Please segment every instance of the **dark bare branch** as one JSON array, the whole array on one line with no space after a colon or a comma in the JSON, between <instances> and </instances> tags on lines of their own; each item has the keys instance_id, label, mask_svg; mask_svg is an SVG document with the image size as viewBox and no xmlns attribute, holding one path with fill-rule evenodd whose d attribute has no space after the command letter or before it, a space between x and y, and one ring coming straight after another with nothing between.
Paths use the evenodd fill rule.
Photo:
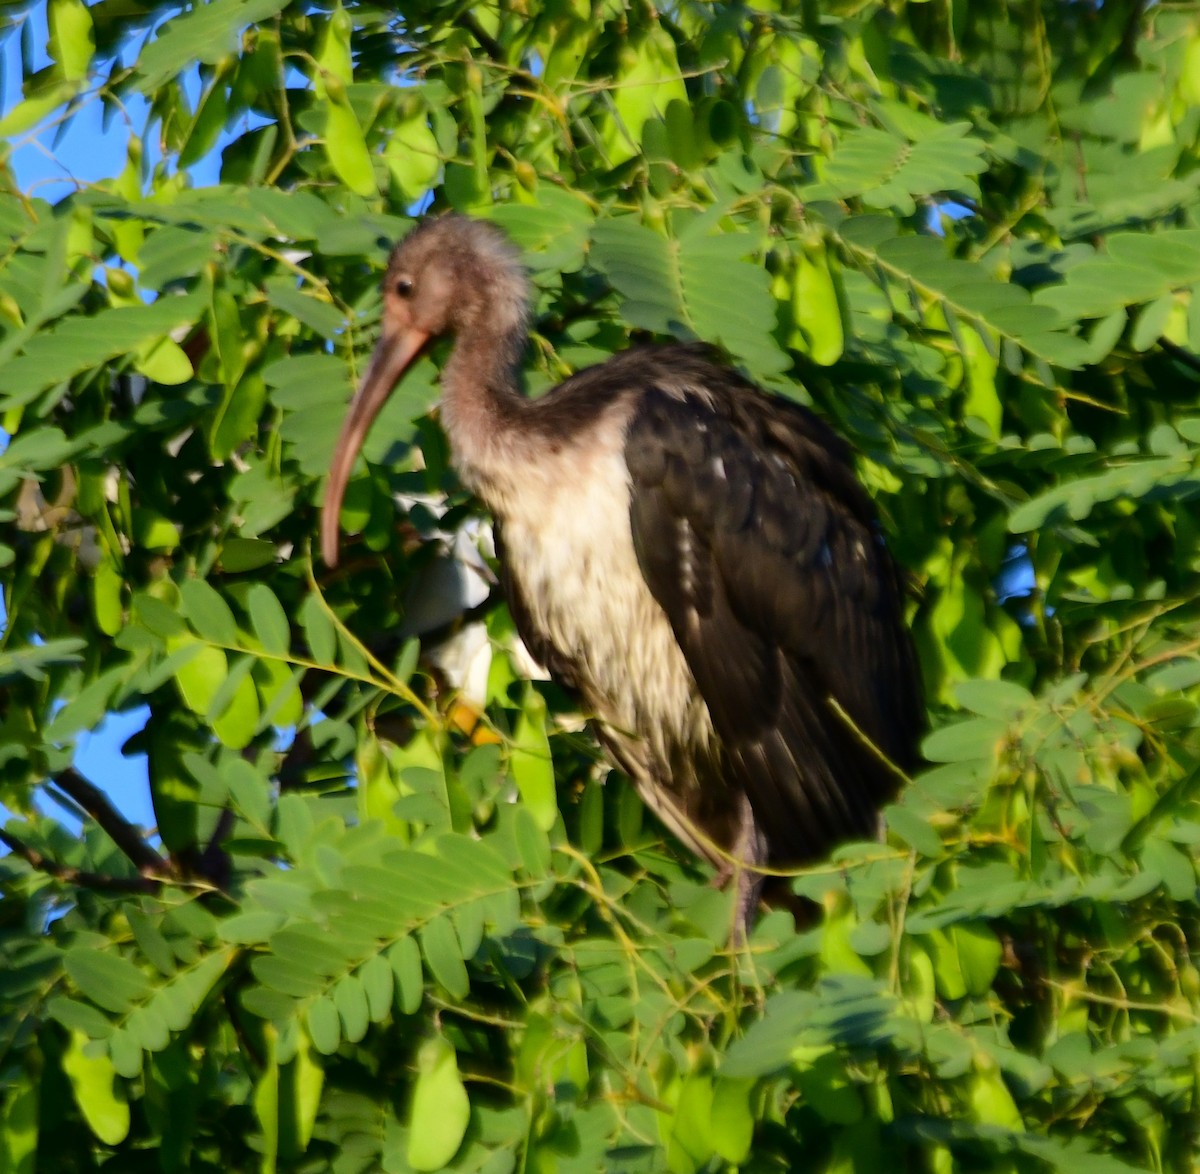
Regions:
<instances>
[{"instance_id":1,"label":"dark bare branch","mask_svg":"<svg viewBox=\"0 0 1200 1174\"><path fill-rule=\"evenodd\" d=\"M1200 372L1200 357L1165 337L1159 340L1160 347L1174 359L1196 372Z\"/></svg>"},{"instance_id":2,"label":"dark bare branch","mask_svg":"<svg viewBox=\"0 0 1200 1174\"><path fill-rule=\"evenodd\" d=\"M459 15L457 20L460 25L470 33L491 59L501 64L506 64L506 56L503 46L485 30L471 11L467 10Z\"/></svg>"},{"instance_id":3,"label":"dark bare branch","mask_svg":"<svg viewBox=\"0 0 1200 1174\"><path fill-rule=\"evenodd\" d=\"M143 875L161 874L169 871L169 864L146 841L141 831L122 816L102 791L73 768L69 768L54 777L53 783L73 800L102 828Z\"/></svg>"},{"instance_id":4,"label":"dark bare branch","mask_svg":"<svg viewBox=\"0 0 1200 1174\"><path fill-rule=\"evenodd\" d=\"M232 865L224 844L230 835L236 823L236 817L231 809L225 808L221 813L211 838L198 859L198 867L201 875L220 889L224 890L228 889L232 876Z\"/></svg>"},{"instance_id":5,"label":"dark bare branch","mask_svg":"<svg viewBox=\"0 0 1200 1174\"><path fill-rule=\"evenodd\" d=\"M150 876L120 877L96 873L57 863L6 831L0 829L0 840L11 852L27 862L32 868L64 883L99 891L151 894L157 893L162 885L160 880Z\"/></svg>"}]
</instances>

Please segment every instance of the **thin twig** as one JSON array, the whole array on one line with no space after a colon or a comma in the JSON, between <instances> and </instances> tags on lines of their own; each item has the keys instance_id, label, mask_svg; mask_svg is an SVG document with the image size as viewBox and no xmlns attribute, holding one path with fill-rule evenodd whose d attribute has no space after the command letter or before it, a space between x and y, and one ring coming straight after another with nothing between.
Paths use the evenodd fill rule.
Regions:
<instances>
[{"instance_id":1,"label":"thin twig","mask_svg":"<svg viewBox=\"0 0 1200 1174\"><path fill-rule=\"evenodd\" d=\"M201 876L215 885L218 889L227 890L231 881L231 862L223 844L235 827L236 817L233 811L227 807L222 810L210 840L197 859L197 866Z\"/></svg>"},{"instance_id":2,"label":"thin twig","mask_svg":"<svg viewBox=\"0 0 1200 1174\"><path fill-rule=\"evenodd\" d=\"M128 878L101 874L59 864L28 845L7 831L0 830L0 842L7 846L11 852L23 859L34 869L65 883L96 890L127 893L153 894L159 892L162 882L155 877L141 876Z\"/></svg>"},{"instance_id":3,"label":"thin twig","mask_svg":"<svg viewBox=\"0 0 1200 1174\"><path fill-rule=\"evenodd\" d=\"M71 766L53 778L53 783L79 805L108 835L135 866L143 876L169 872L168 862L147 843L141 831L122 816L102 791Z\"/></svg>"},{"instance_id":4,"label":"thin twig","mask_svg":"<svg viewBox=\"0 0 1200 1174\"><path fill-rule=\"evenodd\" d=\"M1061 992L1069 997L1100 1005L1113 1007L1123 1011L1137 1011L1154 1013L1193 1023L1200 1023L1200 1017L1193 1012L1182 1008L1131 1000L1123 997L1106 996L1079 986L1074 983L1057 981L1047 978L1042 980L1045 985Z\"/></svg>"},{"instance_id":5,"label":"thin twig","mask_svg":"<svg viewBox=\"0 0 1200 1174\"><path fill-rule=\"evenodd\" d=\"M1200 357L1192 353L1169 339L1164 337L1159 339L1159 346L1169 355L1194 371L1200 372Z\"/></svg>"}]
</instances>

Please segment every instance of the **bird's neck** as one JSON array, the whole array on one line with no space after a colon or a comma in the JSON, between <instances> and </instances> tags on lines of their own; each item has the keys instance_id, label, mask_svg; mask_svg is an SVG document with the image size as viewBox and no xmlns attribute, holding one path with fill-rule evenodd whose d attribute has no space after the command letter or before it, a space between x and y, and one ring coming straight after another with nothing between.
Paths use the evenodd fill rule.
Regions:
<instances>
[{"instance_id":1,"label":"bird's neck","mask_svg":"<svg viewBox=\"0 0 1200 1174\"><path fill-rule=\"evenodd\" d=\"M512 476L521 459L517 450L523 437L522 418L529 404L518 387L517 372L525 342L524 314L479 316L460 330L455 346L442 373L441 420L450 444L455 467L464 483L492 506L506 476Z\"/></svg>"}]
</instances>

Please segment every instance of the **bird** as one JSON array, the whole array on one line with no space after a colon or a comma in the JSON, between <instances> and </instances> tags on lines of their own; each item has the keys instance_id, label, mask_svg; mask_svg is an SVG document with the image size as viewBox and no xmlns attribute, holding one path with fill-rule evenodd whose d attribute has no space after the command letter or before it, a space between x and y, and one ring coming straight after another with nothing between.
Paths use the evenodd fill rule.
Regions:
<instances>
[{"instance_id":1,"label":"bird","mask_svg":"<svg viewBox=\"0 0 1200 1174\"><path fill-rule=\"evenodd\" d=\"M577 373L537 399L521 392L520 369L530 330L530 285L519 251L498 225L454 212L425 219L393 248L383 277L381 335L345 418L330 467L321 520L323 561L336 566L343 492L369 428L406 369L440 336L456 340L441 370L440 418L458 477L494 516L501 581L516 628L532 657L581 701L605 748L661 822L725 881L736 875L735 923L745 930L757 908L765 876L821 859L841 841L879 836L881 809L916 765L924 712L921 678L905 618L904 579L887 546L873 503L855 474L851 449L812 410L759 389L701 342L636 346Z\"/></svg>"}]
</instances>

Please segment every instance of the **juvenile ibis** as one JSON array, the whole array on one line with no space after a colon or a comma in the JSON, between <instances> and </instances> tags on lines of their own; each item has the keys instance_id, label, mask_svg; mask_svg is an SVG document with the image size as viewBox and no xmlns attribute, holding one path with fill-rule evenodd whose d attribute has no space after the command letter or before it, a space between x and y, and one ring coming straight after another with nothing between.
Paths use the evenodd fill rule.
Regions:
<instances>
[{"instance_id":1,"label":"juvenile ibis","mask_svg":"<svg viewBox=\"0 0 1200 1174\"><path fill-rule=\"evenodd\" d=\"M457 339L441 373L441 419L459 477L494 514L504 584L514 621L531 654L581 698L610 754L665 825L724 875L738 874L739 923L746 924L764 872L817 859L840 840L877 834L879 806L894 793L900 772L913 766L923 718L922 688L904 621L901 578L883 542L871 501L855 477L847 447L813 412L763 392L698 345L665 345L634 348L578 373L536 401L522 396L517 371L527 341L529 286L516 249L496 226L454 214L423 222L394 248L384 277L382 334L342 429L331 466L321 525L323 558L332 567L337 561L339 512L348 478L370 425L408 366L432 340L449 333Z\"/></svg>"}]
</instances>

